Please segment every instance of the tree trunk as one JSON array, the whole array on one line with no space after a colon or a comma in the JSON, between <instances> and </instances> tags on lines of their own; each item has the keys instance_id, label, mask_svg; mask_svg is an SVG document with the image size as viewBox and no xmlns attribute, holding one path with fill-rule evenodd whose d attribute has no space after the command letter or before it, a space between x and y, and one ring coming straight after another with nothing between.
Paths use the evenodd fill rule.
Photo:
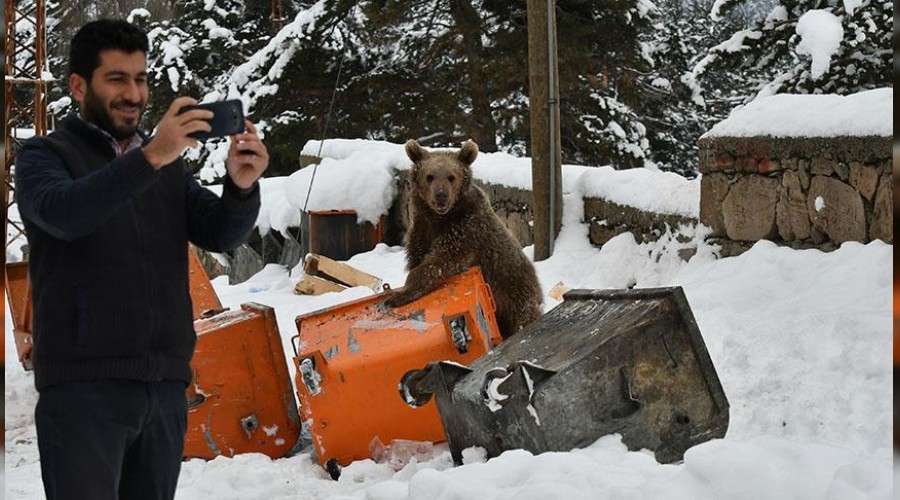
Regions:
<instances>
[{"instance_id":1,"label":"tree trunk","mask_svg":"<svg viewBox=\"0 0 900 500\"><path fill-rule=\"evenodd\" d=\"M492 114L487 88L487 79L482 63L482 58L484 50L481 38L481 19L478 13L469 0L450 0L450 11L456 25L463 38L463 43L468 62L469 94L472 104L472 109L470 122L464 125L468 134L478 144L481 151L491 152L497 151L496 139L497 133L497 126Z\"/></svg>"}]
</instances>

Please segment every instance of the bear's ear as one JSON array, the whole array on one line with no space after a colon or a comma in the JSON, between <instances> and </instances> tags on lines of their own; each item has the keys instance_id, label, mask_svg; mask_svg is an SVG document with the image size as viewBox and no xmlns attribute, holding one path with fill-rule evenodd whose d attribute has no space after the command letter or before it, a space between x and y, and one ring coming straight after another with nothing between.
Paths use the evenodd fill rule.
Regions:
<instances>
[{"instance_id":1,"label":"bear's ear","mask_svg":"<svg viewBox=\"0 0 900 500\"><path fill-rule=\"evenodd\" d=\"M457 156L460 161L467 165L471 165L475 160L478 154L478 147L476 143L471 140L467 140L462 146Z\"/></svg>"},{"instance_id":2,"label":"bear's ear","mask_svg":"<svg viewBox=\"0 0 900 500\"><path fill-rule=\"evenodd\" d=\"M407 155L414 163L418 163L420 161L424 159L428 156L428 152L418 144L416 140L411 139L405 143L405 151Z\"/></svg>"}]
</instances>

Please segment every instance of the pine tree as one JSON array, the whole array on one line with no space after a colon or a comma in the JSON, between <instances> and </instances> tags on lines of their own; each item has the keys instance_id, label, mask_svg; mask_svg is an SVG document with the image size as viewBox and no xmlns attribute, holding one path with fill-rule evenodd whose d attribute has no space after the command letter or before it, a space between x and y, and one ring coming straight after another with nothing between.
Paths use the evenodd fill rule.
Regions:
<instances>
[{"instance_id":1,"label":"pine tree","mask_svg":"<svg viewBox=\"0 0 900 500\"><path fill-rule=\"evenodd\" d=\"M278 87L277 95L254 94L251 106L263 116L271 117L267 133L287 166L295 165L296 151L306 140L327 137L362 137L401 142L412 137L434 146L457 146L464 138L475 138L485 152L497 148L520 154L528 154L527 24L524 2L438 0L418 1L376 0L366 1L324 0L299 13L297 19L315 19L300 29L295 21L284 28L292 34L277 33L281 63L276 63L268 47L253 57L267 60L244 75L257 87ZM636 111L642 99L637 76L649 65L637 42L637 35L647 24L650 5L641 0L597 2L562 0L558 4L560 43L560 82L563 97L562 134L565 162L614 165L620 168L642 165L649 160L647 132ZM238 85L240 95L253 94L249 85ZM338 88L334 90L338 69L342 71ZM330 97L336 91L336 103L332 109ZM277 77L268 76L277 65Z\"/></svg>"},{"instance_id":2,"label":"pine tree","mask_svg":"<svg viewBox=\"0 0 900 500\"><path fill-rule=\"evenodd\" d=\"M846 94L879 87L892 86L893 53L890 48L890 39L893 34L893 2L882 0L859 0L838 2L822 0L782 0L751 28L738 31L727 40L713 47L694 70L699 77L711 71L735 69L743 73L764 75L766 80L755 89L757 97L780 93L821 93ZM814 13L832 24L831 29L841 30L835 38L836 45L825 60L812 58L815 51L808 50L803 41L804 17ZM720 5L720 9L712 13L715 18L746 2L743 0L730 0Z\"/></svg>"},{"instance_id":3,"label":"pine tree","mask_svg":"<svg viewBox=\"0 0 900 500\"><path fill-rule=\"evenodd\" d=\"M167 20L155 20L133 16L132 21L140 25L145 23L151 48L148 58L148 71L154 91L152 104L147 116L154 121L158 120L176 96L187 95L199 99L214 89L217 80L242 62L268 38L267 29L262 19L249 17L244 14L244 2L240 0L183 0L175 5L172 18Z\"/></svg>"},{"instance_id":4,"label":"pine tree","mask_svg":"<svg viewBox=\"0 0 900 500\"><path fill-rule=\"evenodd\" d=\"M172 14L172 0L118 0L110 2L99 2L92 0L49 0L45 3L46 15L46 33L48 68L54 79L49 86L50 97L49 108L50 116L55 119L59 118L75 109L75 104L70 97L67 78L70 40L83 25L91 21L102 18L132 19L133 14L139 17L149 16L154 19L168 19Z\"/></svg>"},{"instance_id":5,"label":"pine tree","mask_svg":"<svg viewBox=\"0 0 900 500\"><path fill-rule=\"evenodd\" d=\"M128 19L146 30L150 44L147 62L151 97L145 116L145 123L157 123L176 97L189 96L199 100L219 100L237 96L215 91L216 83L268 39L268 32L263 20L245 15L243 0L184 0L175 4L172 19L153 20L147 11L134 12ZM214 163L219 174L224 175L225 139L207 141L200 148L189 151L186 157L191 162Z\"/></svg>"},{"instance_id":6,"label":"pine tree","mask_svg":"<svg viewBox=\"0 0 900 500\"><path fill-rule=\"evenodd\" d=\"M649 142L647 138L647 128L640 118L638 109L643 98L639 82L640 76L651 67L652 62L642 50L639 38L640 33L649 27L654 6L643 0L590 2L571 0L557 2L557 17L560 52L560 87L562 99L562 136L564 161L593 165L609 164L616 168L629 168L643 166L650 160Z\"/></svg>"},{"instance_id":7,"label":"pine tree","mask_svg":"<svg viewBox=\"0 0 900 500\"><path fill-rule=\"evenodd\" d=\"M646 125L652 160L661 170L672 171L688 177L697 176L698 151L697 140L710 126L724 117L733 105L733 98L729 96L741 86L742 81L729 74L720 75L715 84L711 84L705 99L695 99L691 70L694 64L705 55L705 48L714 44L720 29L742 25L740 20L731 15L727 21L711 26L708 17L713 0L658 0L652 28L641 34L641 41L652 64L650 70L639 77L642 97L639 108L640 120Z\"/></svg>"}]
</instances>

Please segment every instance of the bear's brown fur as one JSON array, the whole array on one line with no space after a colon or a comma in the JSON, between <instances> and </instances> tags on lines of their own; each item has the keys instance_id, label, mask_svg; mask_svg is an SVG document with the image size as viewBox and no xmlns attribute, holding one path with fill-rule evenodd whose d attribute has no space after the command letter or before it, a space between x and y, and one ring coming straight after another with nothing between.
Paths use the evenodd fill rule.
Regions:
<instances>
[{"instance_id":1,"label":"bear's brown fur","mask_svg":"<svg viewBox=\"0 0 900 500\"><path fill-rule=\"evenodd\" d=\"M478 146L468 140L458 152L428 152L412 139L405 144L406 154L412 160L410 206L410 225L406 235L407 277L404 289L390 298L386 305L396 306L408 303L443 285L449 278L477 265L491 288L496 306L496 318L501 335L506 338L542 315L542 293L533 264L523 253L518 243L494 212L485 193L472 182L471 166L478 154Z\"/></svg>"}]
</instances>

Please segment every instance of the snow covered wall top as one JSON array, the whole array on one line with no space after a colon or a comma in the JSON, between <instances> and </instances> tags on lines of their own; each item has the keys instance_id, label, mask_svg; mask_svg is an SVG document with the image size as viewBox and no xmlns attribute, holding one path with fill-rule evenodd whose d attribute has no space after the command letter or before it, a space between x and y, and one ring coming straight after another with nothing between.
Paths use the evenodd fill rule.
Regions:
<instances>
[{"instance_id":1,"label":"snow covered wall top","mask_svg":"<svg viewBox=\"0 0 900 500\"><path fill-rule=\"evenodd\" d=\"M878 136L885 137L893 135L893 88L882 88L845 96L835 95L804 95L780 94L758 99L733 111L728 118L717 124L700 138L727 137L753 137L758 136L781 137L841 137Z\"/></svg>"}]
</instances>

